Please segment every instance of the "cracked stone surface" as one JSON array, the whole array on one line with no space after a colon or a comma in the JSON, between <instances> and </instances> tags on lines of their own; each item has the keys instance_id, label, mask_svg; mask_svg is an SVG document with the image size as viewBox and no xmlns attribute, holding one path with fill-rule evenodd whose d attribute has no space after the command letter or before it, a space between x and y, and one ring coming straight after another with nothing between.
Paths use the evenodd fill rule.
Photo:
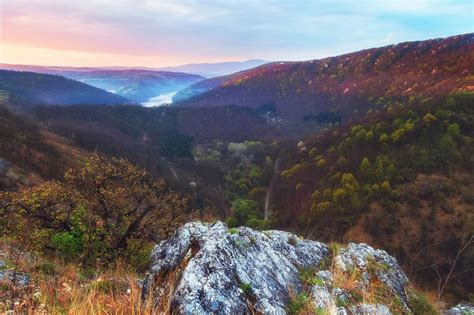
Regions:
<instances>
[{"instance_id":1,"label":"cracked stone surface","mask_svg":"<svg viewBox=\"0 0 474 315\"><path fill-rule=\"evenodd\" d=\"M331 258L329 247L325 244L310 240L301 239L295 235L282 231L257 231L244 227L230 230L222 221L213 224L193 222L184 225L170 238L157 245L151 255L152 265L143 282L142 295L144 299L150 298L157 312L169 312L187 314L211 313L215 314L246 313L255 311L267 314L285 314L292 297L305 290L315 308L321 308L332 314L390 314L390 310L383 304L364 304L336 307L337 297L346 294L341 288L332 288L333 274L330 270L317 270L324 259ZM335 261L339 268L360 268L363 274L369 266L369 260L381 263L385 268L375 275L396 293L402 301L406 301L405 287L407 280L394 258L383 251L376 250L365 244L351 244L339 251ZM316 270L315 276L320 279L321 285L305 285L301 277L301 270L306 269Z\"/></svg>"}]
</instances>

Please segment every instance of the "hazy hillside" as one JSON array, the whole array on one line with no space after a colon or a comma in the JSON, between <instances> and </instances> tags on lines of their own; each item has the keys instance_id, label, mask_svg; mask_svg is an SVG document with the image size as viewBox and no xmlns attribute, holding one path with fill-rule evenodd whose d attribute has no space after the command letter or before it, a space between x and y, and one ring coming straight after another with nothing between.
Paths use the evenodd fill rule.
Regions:
<instances>
[{"instance_id":1,"label":"hazy hillside","mask_svg":"<svg viewBox=\"0 0 474 315\"><path fill-rule=\"evenodd\" d=\"M143 103L162 94L170 93L174 93L192 84L204 79L204 77L185 73L174 72L139 70L95 70L86 72L82 71L78 72L69 71L62 74L67 77L113 92L119 95L140 103Z\"/></svg>"},{"instance_id":2,"label":"hazy hillside","mask_svg":"<svg viewBox=\"0 0 474 315\"><path fill-rule=\"evenodd\" d=\"M184 101L202 93L204 93L217 87L228 80L232 78L232 75L225 76L221 76L209 79L203 80L181 90L176 93L173 97L173 102L179 102Z\"/></svg>"},{"instance_id":3,"label":"hazy hillside","mask_svg":"<svg viewBox=\"0 0 474 315\"><path fill-rule=\"evenodd\" d=\"M131 104L131 101L114 94L80 82L69 79L56 75L43 74L28 72L23 72L0 70L0 89L10 97L15 98L18 102L14 103L18 106L25 107L36 105L75 105L80 104L91 105L95 104L108 105Z\"/></svg>"},{"instance_id":4,"label":"hazy hillside","mask_svg":"<svg viewBox=\"0 0 474 315\"><path fill-rule=\"evenodd\" d=\"M222 76L253 68L264 64L268 63L268 61L256 59L257 60L250 60L239 62L229 62L207 63L201 63L181 65L182 66L166 67L160 68L160 70L169 71L174 71L190 73L197 74L209 78L218 76Z\"/></svg>"},{"instance_id":5,"label":"hazy hillside","mask_svg":"<svg viewBox=\"0 0 474 315\"><path fill-rule=\"evenodd\" d=\"M267 110L284 119L295 122L318 120L321 115L335 114L341 116L342 120L364 114L370 109L379 108L388 102L403 101L415 98L423 98L449 94L453 91L464 90L472 90L474 83L474 33L441 39L402 43L386 47L370 49L330 58L301 62L289 62L273 63L238 73L222 79L217 78L196 84L196 90L200 92L208 87L215 87L210 90L180 102L180 106L220 106L229 104ZM186 94L193 96L192 85Z\"/></svg>"},{"instance_id":6,"label":"hazy hillside","mask_svg":"<svg viewBox=\"0 0 474 315\"><path fill-rule=\"evenodd\" d=\"M143 103L162 94L170 93L174 93L205 78L198 75L177 72L157 71L149 69L120 69L98 68L49 67L45 66L16 65L0 64L0 69L23 71L29 71L38 73L53 74L60 75L70 79L76 80L107 91L112 92L121 96L139 103Z\"/></svg>"}]
</instances>

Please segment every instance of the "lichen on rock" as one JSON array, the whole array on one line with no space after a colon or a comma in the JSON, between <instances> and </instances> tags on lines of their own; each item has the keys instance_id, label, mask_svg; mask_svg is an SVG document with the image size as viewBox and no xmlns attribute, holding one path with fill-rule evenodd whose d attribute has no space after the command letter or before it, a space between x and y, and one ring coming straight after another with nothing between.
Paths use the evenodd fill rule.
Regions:
<instances>
[{"instance_id":1,"label":"lichen on rock","mask_svg":"<svg viewBox=\"0 0 474 315\"><path fill-rule=\"evenodd\" d=\"M386 286L400 300L404 307L408 309L407 299L404 290L407 280L394 258L383 251L376 250L365 244L350 244L336 254L325 244L315 241L302 239L290 233L281 231L256 231L245 227L230 229L222 222L212 223L191 222L181 227L170 239L163 241L154 248L151 257L152 265L143 282L142 297L152 303L156 312L166 312L190 314L212 313L217 314L242 313L256 312L268 314L286 314L295 295L304 292L308 297L309 307L333 313L363 314L374 311L390 314L389 307L383 304L357 303L352 303L351 296L355 292L347 292L342 288L336 287L333 278L338 274L334 268L344 271L351 268L358 268L366 280L361 280L360 290L364 290L369 285L363 281L371 281L371 277L375 277ZM305 281L301 276L301 270L314 270L314 283ZM373 261L385 265L372 274L369 269ZM347 295L347 302L343 305L338 305L338 299ZM334 266L328 267L322 262L331 258Z\"/></svg>"}]
</instances>

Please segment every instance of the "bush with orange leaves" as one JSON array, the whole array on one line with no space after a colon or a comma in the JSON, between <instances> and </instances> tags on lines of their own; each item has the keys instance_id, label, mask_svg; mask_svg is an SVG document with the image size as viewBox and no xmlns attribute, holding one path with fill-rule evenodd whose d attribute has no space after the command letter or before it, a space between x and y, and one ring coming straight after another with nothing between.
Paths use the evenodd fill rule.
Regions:
<instances>
[{"instance_id":1,"label":"bush with orange leaves","mask_svg":"<svg viewBox=\"0 0 474 315\"><path fill-rule=\"evenodd\" d=\"M161 180L156 181L147 176L146 172L123 159L115 158L110 159L99 155L90 155L78 168L67 170L63 182L50 181L18 193L1 193L0 198L0 209L4 234L15 241L15 246L25 251L45 253L54 253L66 261L78 262L84 265L105 265L121 257L135 260L138 269L143 262L139 258L146 260L152 239L156 241L168 235L192 213L185 199L173 191Z\"/></svg>"}]
</instances>

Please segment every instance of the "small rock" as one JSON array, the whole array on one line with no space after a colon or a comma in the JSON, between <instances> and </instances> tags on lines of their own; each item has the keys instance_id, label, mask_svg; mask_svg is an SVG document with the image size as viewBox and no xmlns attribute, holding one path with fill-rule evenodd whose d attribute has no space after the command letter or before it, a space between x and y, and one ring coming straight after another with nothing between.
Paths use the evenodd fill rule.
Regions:
<instances>
[{"instance_id":1,"label":"small rock","mask_svg":"<svg viewBox=\"0 0 474 315\"><path fill-rule=\"evenodd\" d=\"M461 303L444 312L447 315L470 315L474 314L474 305L469 303Z\"/></svg>"}]
</instances>

